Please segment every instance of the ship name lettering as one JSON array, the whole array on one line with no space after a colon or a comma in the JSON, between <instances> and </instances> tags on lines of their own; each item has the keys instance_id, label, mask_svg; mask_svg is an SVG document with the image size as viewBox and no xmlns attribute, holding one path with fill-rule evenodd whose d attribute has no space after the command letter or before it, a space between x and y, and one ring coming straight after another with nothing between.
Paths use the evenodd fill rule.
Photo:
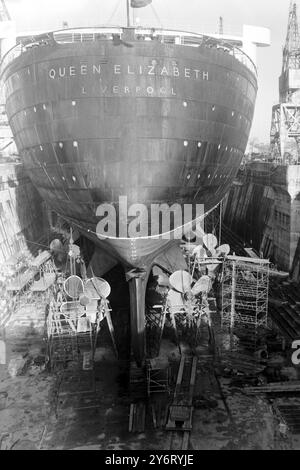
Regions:
<instances>
[{"instance_id":1,"label":"ship name lettering","mask_svg":"<svg viewBox=\"0 0 300 470\"><path fill-rule=\"evenodd\" d=\"M80 68L81 74L82 75L86 75L87 73L87 65L81 65L81 70Z\"/></svg>"},{"instance_id":2,"label":"ship name lettering","mask_svg":"<svg viewBox=\"0 0 300 470\"><path fill-rule=\"evenodd\" d=\"M101 65L95 66L97 65L93 64L93 71L94 75L96 73L100 74L101 72Z\"/></svg>"},{"instance_id":3,"label":"ship name lettering","mask_svg":"<svg viewBox=\"0 0 300 470\"><path fill-rule=\"evenodd\" d=\"M78 71L75 66L69 66L68 68L66 67L60 67L56 70L55 68L50 69L48 73L48 74L51 79L55 79L57 76L61 78L63 78L67 76L76 76ZM100 65L93 64L92 67L92 73L95 74L101 74L101 65L99 64ZM80 74L83 75L87 75L88 70L87 65L81 65L79 69Z\"/></svg>"},{"instance_id":4,"label":"ship name lettering","mask_svg":"<svg viewBox=\"0 0 300 470\"><path fill-rule=\"evenodd\" d=\"M123 93L126 94L130 94L135 91L135 94L138 95L145 91L149 95L154 95L155 91L154 87L150 86L149 85L146 89L142 89L140 86L136 86L133 90L129 86L122 87L115 85L112 88L112 92L115 94ZM158 90L159 95L167 95L168 93L172 96L177 96L176 92L175 91L173 87L169 90L165 87L160 87ZM105 87L101 87L101 91L104 95L108 90L108 88L106 85Z\"/></svg>"},{"instance_id":5,"label":"ship name lettering","mask_svg":"<svg viewBox=\"0 0 300 470\"><path fill-rule=\"evenodd\" d=\"M150 65L152 66L148 66L148 75L155 75L154 71L155 69L155 65Z\"/></svg>"},{"instance_id":6,"label":"ship name lettering","mask_svg":"<svg viewBox=\"0 0 300 470\"><path fill-rule=\"evenodd\" d=\"M181 70L177 65L170 68L164 65L160 69L156 64L147 66L139 65L135 68L131 65L126 65L126 71L127 75L141 75L145 74L149 76L153 76L158 75L164 77L172 77L179 78L182 74L186 79L209 80L209 75L208 71L202 71L199 69L194 69L185 67ZM99 64L92 64L89 66L87 64L83 64L76 66L64 66L56 68L52 68L47 72L50 79L72 77L78 75L86 75L89 73L102 75L102 66ZM122 75L122 64L112 64L114 75Z\"/></svg>"}]
</instances>

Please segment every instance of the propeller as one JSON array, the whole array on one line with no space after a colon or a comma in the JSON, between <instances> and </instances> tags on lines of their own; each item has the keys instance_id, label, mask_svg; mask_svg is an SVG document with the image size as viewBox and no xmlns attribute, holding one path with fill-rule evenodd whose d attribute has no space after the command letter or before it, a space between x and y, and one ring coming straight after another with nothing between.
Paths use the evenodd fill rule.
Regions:
<instances>
[{"instance_id":1,"label":"propeller","mask_svg":"<svg viewBox=\"0 0 300 470\"><path fill-rule=\"evenodd\" d=\"M95 323L97 315L97 301L101 299L106 299L110 294L111 288L108 282L102 278L94 277L86 280L84 284L80 276L72 275L66 279L63 286L66 294L74 300L65 302L61 307L61 312L64 314L71 312L76 314L89 316L91 322ZM106 301L104 305L107 305Z\"/></svg>"},{"instance_id":2,"label":"propeller","mask_svg":"<svg viewBox=\"0 0 300 470\"><path fill-rule=\"evenodd\" d=\"M207 275L202 276L192 287L194 281L191 275L186 271L181 270L175 272L171 275L169 279L171 287L169 290L167 298L169 306L174 309L178 312L182 309L192 314L196 313L195 312L195 306L197 309L197 301L196 296L202 293L208 293L212 285L210 277Z\"/></svg>"},{"instance_id":3,"label":"propeller","mask_svg":"<svg viewBox=\"0 0 300 470\"><path fill-rule=\"evenodd\" d=\"M191 292L195 296L202 292L209 292L212 286L212 282L210 276L206 275L201 276L201 278L195 283L193 287L191 287L194 281L193 277L186 271L180 270L175 272L170 276L169 281L172 288L179 292L183 294Z\"/></svg>"},{"instance_id":4,"label":"propeller","mask_svg":"<svg viewBox=\"0 0 300 470\"><path fill-rule=\"evenodd\" d=\"M205 234L203 237L203 245L199 245L194 248L192 253L196 259L201 260L205 260L203 264L205 264L209 272L212 274L220 263L219 261L215 261L211 263L209 261L210 258L218 258L223 256L227 256L230 252L230 246L227 244L220 245L218 248L218 243L217 238L212 234Z\"/></svg>"}]
</instances>

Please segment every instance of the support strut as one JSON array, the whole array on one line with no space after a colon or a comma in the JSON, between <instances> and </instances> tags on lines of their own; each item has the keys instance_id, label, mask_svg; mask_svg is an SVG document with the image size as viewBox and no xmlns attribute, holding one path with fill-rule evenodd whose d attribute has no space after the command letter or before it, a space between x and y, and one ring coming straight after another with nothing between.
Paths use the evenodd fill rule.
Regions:
<instances>
[{"instance_id":1,"label":"support strut","mask_svg":"<svg viewBox=\"0 0 300 470\"><path fill-rule=\"evenodd\" d=\"M126 273L126 279L129 283L130 301L130 311L131 333L131 342L133 354L138 366L143 366L146 352L145 329L146 325L145 308L145 296L148 279L151 269L146 270L137 268Z\"/></svg>"}]
</instances>

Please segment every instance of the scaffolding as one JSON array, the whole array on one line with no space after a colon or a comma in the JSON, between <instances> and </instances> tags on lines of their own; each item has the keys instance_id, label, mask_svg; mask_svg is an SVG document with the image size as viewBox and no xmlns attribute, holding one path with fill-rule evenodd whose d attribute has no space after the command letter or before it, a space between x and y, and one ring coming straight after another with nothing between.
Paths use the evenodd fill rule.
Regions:
<instances>
[{"instance_id":1,"label":"scaffolding","mask_svg":"<svg viewBox=\"0 0 300 470\"><path fill-rule=\"evenodd\" d=\"M264 259L256 258L248 258L233 256L228 256L223 264L222 281L222 326L229 326L231 331L243 337L248 344L249 348L257 349L257 331L259 327L267 328L268 314L269 265L269 261Z\"/></svg>"},{"instance_id":2,"label":"scaffolding","mask_svg":"<svg viewBox=\"0 0 300 470\"><path fill-rule=\"evenodd\" d=\"M146 313L146 350L148 358L153 358L159 356L161 340L165 323L166 315L166 307L162 305L155 305L151 308L147 308Z\"/></svg>"},{"instance_id":3,"label":"scaffolding","mask_svg":"<svg viewBox=\"0 0 300 470\"><path fill-rule=\"evenodd\" d=\"M184 340L191 348L195 348L198 346L200 335L200 328L203 316L207 317L209 316L207 308L205 296L202 295L202 299L188 300L183 304L179 305L168 306L167 311L171 324L175 334L177 344L180 352L181 352L180 342Z\"/></svg>"},{"instance_id":4,"label":"scaffolding","mask_svg":"<svg viewBox=\"0 0 300 470\"><path fill-rule=\"evenodd\" d=\"M202 292L200 296L188 298L184 299L183 293L181 304L173 303L166 297L165 301L161 304L148 307L146 311L146 345L147 359L149 360L159 356L162 337L164 329L168 322L171 327L174 334L177 346L181 351L180 342L183 340L193 348L198 346L200 335L200 325L204 316L210 325L210 317L206 294Z\"/></svg>"},{"instance_id":5,"label":"scaffolding","mask_svg":"<svg viewBox=\"0 0 300 470\"><path fill-rule=\"evenodd\" d=\"M56 273L55 266L50 253L47 251L42 251L37 257L30 259L21 259L17 262L12 259L7 266L7 273L4 281L2 281L0 297L0 326L12 328L17 325L23 325L27 324L35 328L45 324L45 309L52 299L55 288ZM8 273L13 270L13 274Z\"/></svg>"},{"instance_id":6,"label":"scaffolding","mask_svg":"<svg viewBox=\"0 0 300 470\"><path fill-rule=\"evenodd\" d=\"M170 393L169 384L169 368L160 366L159 364L152 360L146 360L147 384L147 395L150 396L154 393Z\"/></svg>"},{"instance_id":7,"label":"scaffolding","mask_svg":"<svg viewBox=\"0 0 300 470\"><path fill-rule=\"evenodd\" d=\"M110 309L107 301L100 301L100 306L97 307L96 313L96 317L92 319L88 315L85 307L81 306L79 302L73 301L63 303L58 311L55 305L50 308L47 320L47 330L48 356L51 370L55 370L57 367L66 366L68 362L76 362L82 364L82 368L86 370L91 368L94 358L97 343L97 339L101 326L102 321L107 315L110 319Z\"/></svg>"},{"instance_id":8,"label":"scaffolding","mask_svg":"<svg viewBox=\"0 0 300 470\"><path fill-rule=\"evenodd\" d=\"M60 311L54 311L50 310L47 322L48 346L48 352L51 369L55 369L59 364L65 365L68 361L79 361L80 351L78 341L78 321L80 318L80 313L75 311L71 313L67 314ZM88 325L88 334L90 340L91 330L90 325Z\"/></svg>"}]
</instances>

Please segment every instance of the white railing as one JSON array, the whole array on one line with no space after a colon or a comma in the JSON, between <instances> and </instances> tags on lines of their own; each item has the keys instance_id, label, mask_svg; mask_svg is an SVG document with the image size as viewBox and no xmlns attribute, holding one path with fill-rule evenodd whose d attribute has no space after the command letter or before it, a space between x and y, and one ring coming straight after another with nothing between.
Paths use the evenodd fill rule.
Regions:
<instances>
[{"instance_id":1,"label":"white railing","mask_svg":"<svg viewBox=\"0 0 300 470\"><path fill-rule=\"evenodd\" d=\"M116 27L99 27L95 28L82 28L66 29L27 38L23 44L19 44L6 53L1 63L1 75L4 70L14 59L33 47L42 46L54 42L60 44L95 42L99 40L112 40L116 37L122 38L128 28ZM246 67L256 76L257 74L257 69L251 58L240 49L229 42L200 34L183 31L179 31L156 28L144 28L138 27L133 29L134 33L136 39L148 41L155 40L165 44L186 46L191 47L197 47L204 45L221 49L233 56Z\"/></svg>"}]
</instances>

